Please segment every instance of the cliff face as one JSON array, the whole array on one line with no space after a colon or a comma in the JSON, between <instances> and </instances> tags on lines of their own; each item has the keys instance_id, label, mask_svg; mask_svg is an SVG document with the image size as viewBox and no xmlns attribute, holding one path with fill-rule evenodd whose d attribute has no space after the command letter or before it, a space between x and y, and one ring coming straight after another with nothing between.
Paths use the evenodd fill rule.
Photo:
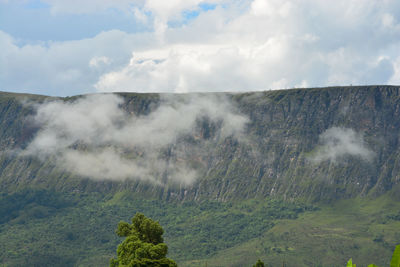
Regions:
<instances>
[{"instance_id":1,"label":"cliff face","mask_svg":"<svg viewBox=\"0 0 400 267\"><path fill-rule=\"evenodd\" d=\"M191 185L180 185L168 182L160 185L132 180L118 181L94 181L72 173L38 157L22 155L21 151L34 139L41 126L31 122L34 108L25 102L38 103L52 99L39 96L25 96L4 93L0 95L0 145L3 152L0 159L0 185L2 191L12 191L19 187L34 186L53 188L58 190L111 192L122 190L132 190L139 194L166 199L216 199L222 201L267 196L275 196L287 199L300 198L315 201L381 194L389 191L400 192L400 152L399 148L400 110L400 88L389 86L367 86L273 91L238 94L226 94L227 98L248 121L243 132L239 137L221 134L222 125L205 117L199 118L193 131L181 137L160 152L165 163L183 163L197 171L197 179ZM163 100L156 94L124 94L122 108L133 116L144 116L150 114L160 106ZM182 99L186 96L169 96Z\"/></svg>"},{"instance_id":2,"label":"cliff face","mask_svg":"<svg viewBox=\"0 0 400 267\"><path fill-rule=\"evenodd\" d=\"M221 173L213 179L206 179L199 185L207 187L203 192L213 191L216 196L229 197L239 195L246 197L257 195L282 195L287 198L299 197L314 199L330 199L385 192L399 182L398 167L399 89L392 87L353 87L351 88L337 88L294 90L241 95L236 98L242 110L248 114L251 119L249 133L258 152L252 155L241 147L234 147L235 158L227 164L226 172ZM223 168L213 168L218 171Z\"/></svg>"}]
</instances>

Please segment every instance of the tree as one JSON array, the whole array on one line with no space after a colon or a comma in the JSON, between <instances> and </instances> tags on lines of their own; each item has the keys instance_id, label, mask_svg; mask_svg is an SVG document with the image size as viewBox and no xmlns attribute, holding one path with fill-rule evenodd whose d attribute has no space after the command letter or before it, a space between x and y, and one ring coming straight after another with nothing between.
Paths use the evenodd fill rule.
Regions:
<instances>
[{"instance_id":1,"label":"tree","mask_svg":"<svg viewBox=\"0 0 400 267\"><path fill-rule=\"evenodd\" d=\"M357 265L352 263L352 259L350 259L347 263L347 267L357 267L355 266Z\"/></svg>"},{"instance_id":2,"label":"tree","mask_svg":"<svg viewBox=\"0 0 400 267\"><path fill-rule=\"evenodd\" d=\"M395 247L395 251L394 251L390 265L390 267L400 267L400 244Z\"/></svg>"},{"instance_id":3,"label":"tree","mask_svg":"<svg viewBox=\"0 0 400 267\"><path fill-rule=\"evenodd\" d=\"M132 219L132 224L125 222L119 222L116 232L120 237L126 237L124 241L117 247L117 259L110 259L110 267L140 267L144 266L159 267L176 267L177 265L174 261L166 257L168 251L168 247L163 241L162 235L164 231L158 222L156 222L140 213L137 213Z\"/></svg>"},{"instance_id":4,"label":"tree","mask_svg":"<svg viewBox=\"0 0 400 267\"><path fill-rule=\"evenodd\" d=\"M252 266L254 267L264 267L265 266L263 262L259 259L256 263L256 264Z\"/></svg>"}]
</instances>

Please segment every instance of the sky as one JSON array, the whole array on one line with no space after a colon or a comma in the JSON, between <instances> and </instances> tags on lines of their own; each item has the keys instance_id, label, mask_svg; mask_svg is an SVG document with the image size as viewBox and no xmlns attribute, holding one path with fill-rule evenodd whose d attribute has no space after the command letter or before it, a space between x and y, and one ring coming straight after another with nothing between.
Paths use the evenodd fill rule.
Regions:
<instances>
[{"instance_id":1,"label":"sky","mask_svg":"<svg viewBox=\"0 0 400 267\"><path fill-rule=\"evenodd\" d=\"M176 93L230 91L234 92L311 87L380 84L400 85L400 0L208 0L4 0L0 0L0 91L5 91L63 96L101 92L172 92Z\"/></svg>"}]
</instances>

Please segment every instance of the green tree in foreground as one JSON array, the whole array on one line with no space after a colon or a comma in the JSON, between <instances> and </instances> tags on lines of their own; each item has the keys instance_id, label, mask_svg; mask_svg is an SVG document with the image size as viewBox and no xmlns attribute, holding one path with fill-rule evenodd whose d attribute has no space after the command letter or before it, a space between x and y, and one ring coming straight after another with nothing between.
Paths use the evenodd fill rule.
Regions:
<instances>
[{"instance_id":1,"label":"green tree in foreground","mask_svg":"<svg viewBox=\"0 0 400 267\"><path fill-rule=\"evenodd\" d=\"M265 267L264 263L259 259L256 263L256 264L252 266L254 267Z\"/></svg>"},{"instance_id":2,"label":"green tree in foreground","mask_svg":"<svg viewBox=\"0 0 400 267\"><path fill-rule=\"evenodd\" d=\"M390 267L400 267L400 245L397 245L393 254L391 262Z\"/></svg>"},{"instance_id":3,"label":"green tree in foreground","mask_svg":"<svg viewBox=\"0 0 400 267\"><path fill-rule=\"evenodd\" d=\"M347 266L345 267L356 267L356 265L352 263L352 259L351 259L347 262Z\"/></svg>"},{"instance_id":4,"label":"green tree in foreground","mask_svg":"<svg viewBox=\"0 0 400 267\"><path fill-rule=\"evenodd\" d=\"M394 252L391 260L390 267L400 267L400 245L397 245ZM357 267L355 266L357 265L352 263L352 259L350 259L347 264L347 267ZM367 266L370 267L379 267L374 264L371 264Z\"/></svg>"},{"instance_id":5,"label":"green tree in foreground","mask_svg":"<svg viewBox=\"0 0 400 267\"><path fill-rule=\"evenodd\" d=\"M121 237L126 237L124 241L117 247L117 259L110 259L110 267L142 267L146 266L155 267L176 267L177 265L173 260L166 258L168 250L167 245L163 241L162 235L164 231L163 230L159 223L154 221L140 213L137 213L132 219L132 224L125 222L119 222L116 233Z\"/></svg>"}]
</instances>

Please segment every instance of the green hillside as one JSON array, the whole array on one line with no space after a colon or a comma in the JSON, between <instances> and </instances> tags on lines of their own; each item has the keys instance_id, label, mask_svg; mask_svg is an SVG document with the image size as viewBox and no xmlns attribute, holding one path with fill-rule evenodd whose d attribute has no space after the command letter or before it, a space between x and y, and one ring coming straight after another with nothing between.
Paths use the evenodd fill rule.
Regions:
<instances>
[{"instance_id":1,"label":"green hillside","mask_svg":"<svg viewBox=\"0 0 400 267\"><path fill-rule=\"evenodd\" d=\"M246 266L260 258L271 266L281 266L284 261L287 266L345 266L348 259L353 258L353 262L357 262L357 266L366 266L373 263L379 266L389 266L392 253L400 238L400 222L399 217L400 203L386 196L374 200L357 198L349 200L342 200L330 205L321 205L317 211L302 213L296 220L280 220L270 229L264 232L258 237L231 248L219 252L209 259L197 261L187 261L182 266L206 266Z\"/></svg>"},{"instance_id":2,"label":"green hillside","mask_svg":"<svg viewBox=\"0 0 400 267\"><path fill-rule=\"evenodd\" d=\"M142 212L159 221L165 230L165 241L169 247L169 257L177 261L180 266L246 266L260 258L265 262L278 267L284 260L287 266L343 266L351 256L361 266L373 262L380 266L387 266L394 247L400 239L400 203L396 201L388 194L375 199L361 198L339 201L329 204L314 204L290 203L274 199L255 199L231 203L213 202L187 202L181 203L139 199L127 192L114 195L102 196L98 194L72 195L32 190L1 198L1 207L14 205L14 209L1 214L14 214L2 222L0 230L1 257L3 266L108 266L109 259L114 255L117 244L121 242L115 233L116 224L121 220L127 221L137 212Z\"/></svg>"}]
</instances>

